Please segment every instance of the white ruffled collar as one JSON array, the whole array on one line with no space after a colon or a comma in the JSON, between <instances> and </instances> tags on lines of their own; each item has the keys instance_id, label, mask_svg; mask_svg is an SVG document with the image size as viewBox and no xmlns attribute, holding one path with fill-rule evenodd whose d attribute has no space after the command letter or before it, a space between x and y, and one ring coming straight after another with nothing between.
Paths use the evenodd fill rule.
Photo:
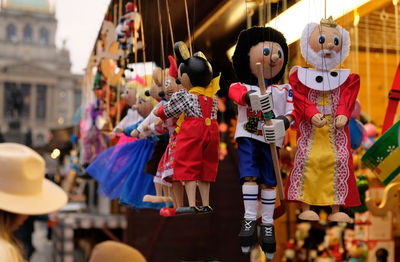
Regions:
<instances>
[{"instance_id":1,"label":"white ruffled collar","mask_svg":"<svg viewBox=\"0 0 400 262\"><path fill-rule=\"evenodd\" d=\"M297 71L299 81L309 88L320 91L328 91L336 89L340 86L346 81L350 74L350 69L345 69L330 71L321 71L313 69L307 68L298 68L298 73Z\"/></svg>"}]
</instances>

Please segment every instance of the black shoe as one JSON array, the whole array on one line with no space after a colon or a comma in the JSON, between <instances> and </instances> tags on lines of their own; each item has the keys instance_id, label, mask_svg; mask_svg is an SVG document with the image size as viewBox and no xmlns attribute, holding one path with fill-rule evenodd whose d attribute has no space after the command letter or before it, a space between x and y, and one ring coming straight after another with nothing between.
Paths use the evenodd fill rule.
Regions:
<instances>
[{"instance_id":1,"label":"black shoe","mask_svg":"<svg viewBox=\"0 0 400 262\"><path fill-rule=\"evenodd\" d=\"M272 259L276 250L276 242L275 238L274 225L272 224L262 224L261 227L261 237L260 244L263 251L265 252L268 259Z\"/></svg>"},{"instance_id":2,"label":"black shoe","mask_svg":"<svg viewBox=\"0 0 400 262\"><path fill-rule=\"evenodd\" d=\"M252 247L254 247L257 242L257 224L255 220L254 221L250 220L243 220L242 223L241 230L238 236L239 236L239 240L241 248L243 253L249 253Z\"/></svg>"},{"instance_id":3,"label":"black shoe","mask_svg":"<svg viewBox=\"0 0 400 262\"><path fill-rule=\"evenodd\" d=\"M213 209L209 206L201 206L199 207L198 208L198 212L199 214L203 214L212 213L213 211Z\"/></svg>"},{"instance_id":4,"label":"black shoe","mask_svg":"<svg viewBox=\"0 0 400 262\"><path fill-rule=\"evenodd\" d=\"M175 214L194 214L198 213L198 209L199 210L196 206L190 206L188 207L180 207L176 209Z\"/></svg>"}]
</instances>

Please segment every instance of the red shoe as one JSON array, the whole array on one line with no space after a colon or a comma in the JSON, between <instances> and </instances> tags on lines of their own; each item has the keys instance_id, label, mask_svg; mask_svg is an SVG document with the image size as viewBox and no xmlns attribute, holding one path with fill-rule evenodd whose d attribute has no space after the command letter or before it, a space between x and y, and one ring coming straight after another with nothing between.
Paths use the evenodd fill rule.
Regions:
<instances>
[{"instance_id":1,"label":"red shoe","mask_svg":"<svg viewBox=\"0 0 400 262\"><path fill-rule=\"evenodd\" d=\"M177 208L162 208L160 211L160 215L166 217L176 216L179 215L175 213L176 209Z\"/></svg>"}]
</instances>

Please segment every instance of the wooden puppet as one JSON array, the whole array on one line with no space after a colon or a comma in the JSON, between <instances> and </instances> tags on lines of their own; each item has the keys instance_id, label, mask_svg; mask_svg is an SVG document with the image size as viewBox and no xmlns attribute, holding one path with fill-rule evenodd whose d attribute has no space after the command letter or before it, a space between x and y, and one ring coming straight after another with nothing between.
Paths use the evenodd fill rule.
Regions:
<instances>
[{"instance_id":1,"label":"wooden puppet","mask_svg":"<svg viewBox=\"0 0 400 262\"><path fill-rule=\"evenodd\" d=\"M183 42L179 42L174 45L179 64L177 83L181 84L184 88L173 94L168 103L160 107L155 113L159 117L164 120L168 118L175 118L180 116L183 111L184 119L177 137L174 162L174 169L173 180L185 181L185 188L189 203L189 207L180 207L176 210L176 214L211 213L212 209L209 204L209 198L210 182L214 182L217 174L218 164L219 136L219 132L217 120L217 100L215 96L216 91L215 86L212 81L212 68L204 56L200 51L191 57L187 48ZM202 206L196 206L196 189L198 185L202 201Z\"/></svg>"},{"instance_id":2,"label":"wooden puppet","mask_svg":"<svg viewBox=\"0 0 400 262\"><path fill-rule=\"evenodd\" d=\"M116 145L109 148L96 158L94 162L90 164L86 170L89 174L99 182L99 193L111 199L120 198L120 202L133 208L154 208L159 209L163 207L161 204L143 203L142 199L145 194L154 194L154 186L152 177L143 172L146 162L149 160L154 148L155 140L151 138ZM156 102L150 97L144 96L144 88L137 89L137 102L135 107L138 113L142 117L146 117L151 111ZM124 128L126 136L140 124L142 119L133 125Z\"/></svg>"},{"instance_id":3,"label":"wooden puppet","mask_svg":"<svg viewBox=\"0 0 400 262\"><path fill-rule=\"evenodd\" d=\"M231 84L229 91L229 96L238 106L238 118L235 136L238 146L240 180L242 187L244 206L245 211L239 238L243 253L248 253L252 247L258 242L256 218L259 187L261 191L261 211L262 219L260 244L268 259L272 259L276 246L273 218L276 196L275 187L277 183L274 171L270 147L267 143L274 141L278 149L282 146L283 137L293 118L291 114L293 110L292 93L290 84L276 85L283 76L288 59L288 48L285 37L278 31L269 27L253 27L240 33L232 60L235 72L240 82ZM263 76L267 89L267 94L261 96L257 78L256 63L261 62L263 69ZM275 117L273 126L267 127L264 123L265 114L272 110Z\"/></svg>"},{"instance_id":4,"label":"wooden puppet","mask_svg":"<svg viewBox=\"0 0 400 262\"><path fill-rule=\"evenodd\" d=\"M340 206L356 206L360 205L359 195L354 174L348 123L354 107L360 84L359 76L348 69L333 70L347 57L350 44L349 33L330 19L322 19L320 24L314 23L308 24L303 31L301 38L301 47L302 55L309 64L313 65L315 69L295 67L290 74L289 81L293 89L297 132L297 143L298 149L296 153L294 167L287 181L286 192L288 200L302 202L302 212L298 218L308 220L319 220L318 214L310 209L311 205L332 207L332 213L328 216L328 220L335 221L349 222L350 218L346 213L338 211Z\"/></svg>"},{"instance_id":5,"label":"wooden puppet","mask_svg":"<svg viewBox=\"0 0 400 262\"><path fill-rule=\"evenodd\" d=\"M148 195L144 196L143 201L149 201L155 203L173 201L174 207L172 208L164 208L160 210L160 214L167 216L173 215L177 207L183 206L183 188L180 181L173 181L172 177L173 175L173 166L175 153L177 132L177 118L166 119L165 123L153 123L157 132L162 133L169 132L169 140L168 145L159 162L157 172L154 178L154 182L156 189L156 196ZM178 75L176 63L173 57L169 55L170 66L168 72L169 77L165 80L165 96L166 100L169 100L173 94L179 90L179 87L176 83L177 73ZM170 194L171 188L172 186L171 199ZM164 190L164 195L162 194L162 190ZM156 119L154 122L158 122Z\"/></svg>"},{"instance_id":6,"label":"wooden puppet","mask_svg":"<svg viewBox=\"0 0 400 262\"><path fill-rule=\"evenodd\" d=\"M138 83L133 81L128 83L127 83L125 87L125 92L121 95L121 99L125 100L127 105L129 106L129 108L125 117L115 126L113 130L110 134L109 136L112 140L116 135L124 132L126 127L127 127L138 122L138 121L142 119L142 115L141 117L135 107L137 100L137 88L141 88L138 84Z\"/></svg>"},{"instance_id":7,"label":"wooden puppet","mask_svg":"<svg viewBox=\"0 0 400 262\"><path fill-rule=\"evenodd\" d=\"M150 136L155 135L157 136L158 140L155 145L152 155L145 167L144 172L153 176L156 177L158 165L168 145L169 136L168 135L168 130L158 127L157 124L163 122L155 114L151 112L138 127L131 132L131 136L140 138L141 139L145 139ZM153 80L154 82L150 89L146 91L146 95L160 102L154 107L157 108L165 104L167 101L165 97L165 89L163 81L166 77L167 71L157 67L153 71ZM168 187L169 184L161 183L163 181L154 178L156 194L154 195L149 194L144 196L143 201L156 203L163 202L168 202L172 201L169 193L170 191Z\"/></svg>"}]
</instances>

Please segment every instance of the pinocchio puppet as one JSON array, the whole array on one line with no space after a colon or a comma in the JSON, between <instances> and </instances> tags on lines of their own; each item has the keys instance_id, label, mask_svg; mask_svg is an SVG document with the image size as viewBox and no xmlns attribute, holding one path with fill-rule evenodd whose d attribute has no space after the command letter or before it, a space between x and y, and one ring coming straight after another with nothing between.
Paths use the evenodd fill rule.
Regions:
<instances>
[{"instance_id":1,"label":"pinocchio puppet","mask_svg":"<svg viewBox=\"0 0 400 262\"><path fill-rule=\"evenodd\" d=\"M154 113L162 119L173 118L179 117L181 113L184 113L184 120L180 127L176 142L176 149L174 163L174 172L173 179L185 182L185 188L189 203L189 207L179 207L175 213L180 214L211 213L212 209L209 204L209 198L210 182L214 182L217 174L218 163L219 137L219 130L217 120L217 99L215 94L218 89L212 81L213 72L211 66L203 54L199 52L190 57L188 49L183 42L177 42L174 46L175 52L179 63L177 83L183 85L182 89L173 94L168 103L161 107ZM202 201L202 206L196 206L196 189L198 185Z\"/></svg>"}]
</instances>

